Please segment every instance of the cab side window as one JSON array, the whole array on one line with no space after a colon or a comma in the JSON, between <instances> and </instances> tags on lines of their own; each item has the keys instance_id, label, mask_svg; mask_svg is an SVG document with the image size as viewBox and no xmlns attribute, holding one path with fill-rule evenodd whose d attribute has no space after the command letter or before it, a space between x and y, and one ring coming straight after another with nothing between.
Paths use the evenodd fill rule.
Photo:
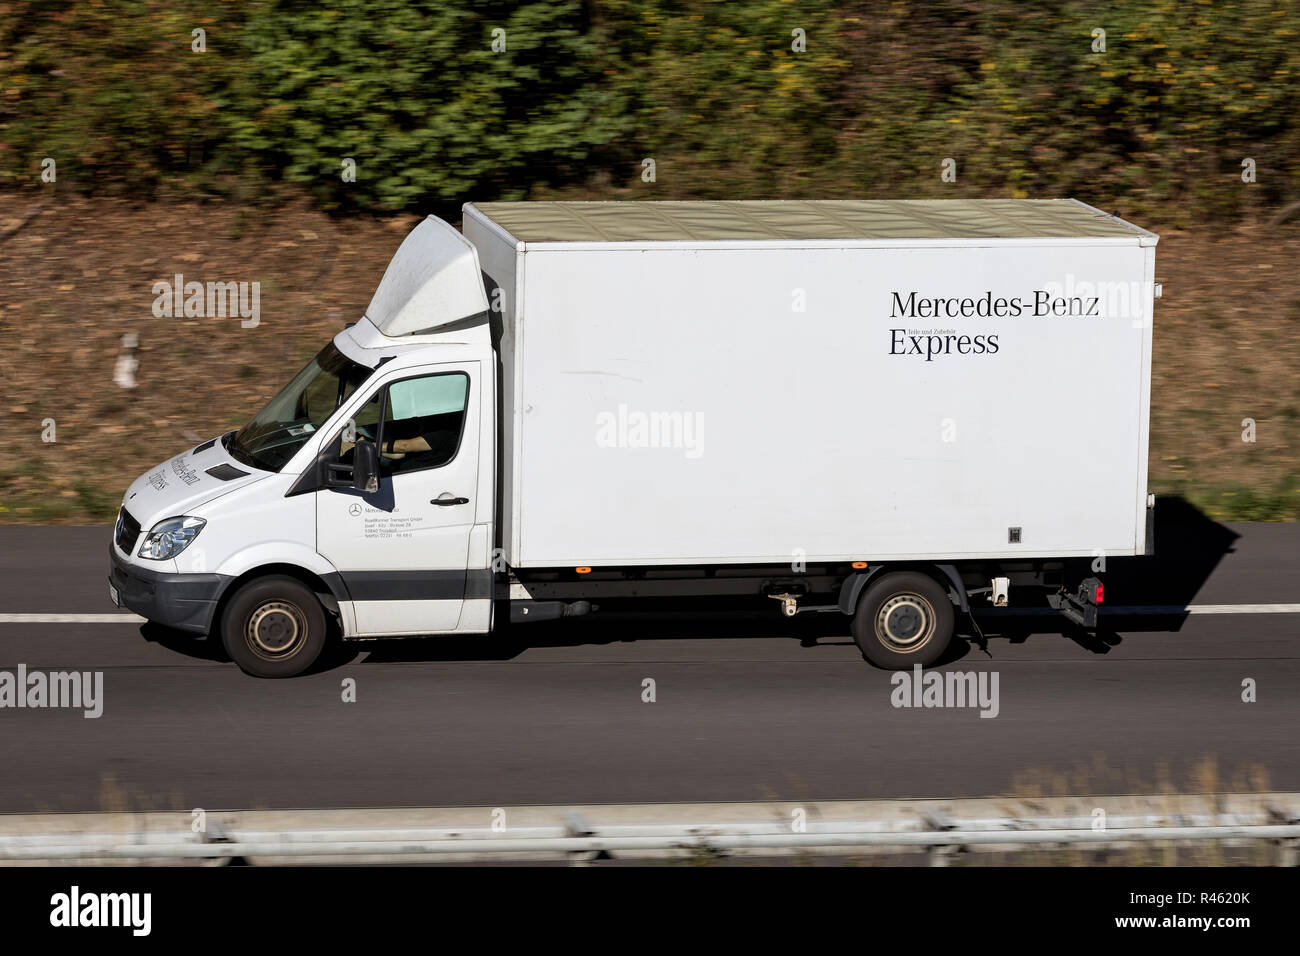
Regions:
<instances>
[{"instance_id":1,"label":"cab side window","mask_svg":"<svg viewBox=\"0 0 1300 956\"><path fill-rule=\"evenodd\" d=\"M455 458L462 436L469 391L469 376L462 372L451 372L415 377L394 382L375 393L353 418L357 438L379 442L381 475L391 475L439 467ZM352 459L352 443L341 444L340 462L350 463ZM383 416L382 428L380 422L381 408Z\"/></svg>"},{"instance_id":2,"label":"cab side window","mask_svg":"<svg viewBox=\"0 0 1300 956\"><path fill-rule=\"evenodd\" d=\"M384 421L381 432L381 471L386 475L438 467L452 461L461 441L469 390L469 376L461 372L429 375L398 381L388 386Z\"/></svg>"}]
</instances>

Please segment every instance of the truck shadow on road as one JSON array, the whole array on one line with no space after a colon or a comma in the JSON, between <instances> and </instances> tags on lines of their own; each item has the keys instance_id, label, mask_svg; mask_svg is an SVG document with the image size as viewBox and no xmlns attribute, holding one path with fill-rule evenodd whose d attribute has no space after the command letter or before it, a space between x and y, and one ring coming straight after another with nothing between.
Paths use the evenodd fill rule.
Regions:
<instances>
[{"instance_id":1,"label":"truck shadow on road","mask_svg":"<svg viewBox=\"0 0 1300 956\"><path fill-rule=\"evenodd\" d=\"M774 607L745 601L720 609L716 603L710 609L670 609L662 601L657 609L654 603L603 606L589 617L516 626L504 634L477 637L427 638L371 644L365 650L365 663L405 661L507 660L534 649L594 647L650 641L698 642L707 648L707 641L747 639L780 640L804 648L853 645L847 618L837 614L803 614L791 620L780 616Z\"/></svg>"},{"instance_id":2,"label":"truck shadow on road","mask_svg":"<svg viewBox=\"0 0 1300 956\"><path fill-rule=\"evenodd\" d=\"M979 613L979 623L984 633L1021 644L1033 635L1062 635L1094 654L1105 654L1124 640L1119 633L1178 633L1189 616L1185 609L1196 602L1197 596L1224 556L1232 552L1238 533L1215 521L1181 498L1158 498L1154 518L1155 555L1139 557L1108 558L1098 572L1106 587L1105 609L1096 632L1090 632L1058 617L1017 615L1015 608L1005 615L993 609ZM1141 609L1141 613L1119 614L1119 608Z\"/></svg>"},{"instance_id":3,"label":"truck shadow on road","mask_svg":"<svg viewBox=\"0 0 1300 956\"><path fill-rule=\"evenodd\" d=\"M1103 577L1106 583L1106 604L1113 606L1157 606L1182 608L1195 602L1199 593L1224 556L1232 552L1234 543L1240 536L1180 498L1162 498L1157 501L1154 520L1155 555L1143 557L1108 558Z\"/></svg>"}]
</instances>

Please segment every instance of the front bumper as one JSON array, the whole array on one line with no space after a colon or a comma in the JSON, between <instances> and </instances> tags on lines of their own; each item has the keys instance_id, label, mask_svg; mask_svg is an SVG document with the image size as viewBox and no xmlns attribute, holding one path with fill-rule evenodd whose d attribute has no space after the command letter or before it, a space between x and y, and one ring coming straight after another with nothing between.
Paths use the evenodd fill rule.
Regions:
<instances>
[{"instance_id":1,"label":"front bumper","mask_svg":"<svg viewBox=\"0 0 1300 956\"><path fill-rule=\"evenodd\" d=\"M120 558L114 546L109 544L111 569L108 582L117 592L119 604L153 622L182 630L205 634L209 632L218 600L230 578L216 574L182 574L150 571L127 563Z\"/></svg>"}]
</instances>

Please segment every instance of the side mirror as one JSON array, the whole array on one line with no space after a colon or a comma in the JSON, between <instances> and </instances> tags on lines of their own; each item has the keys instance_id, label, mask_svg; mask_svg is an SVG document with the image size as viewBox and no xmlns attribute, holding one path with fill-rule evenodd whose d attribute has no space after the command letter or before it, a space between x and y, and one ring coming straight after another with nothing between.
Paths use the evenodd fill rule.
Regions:
<instances>
[{"instance_id":1,"label":"side mirror","mask_svg":"<svg viewBox=\"0 0 1300 956\"><path fill-rule=\"evenodd\" d=\"M369 493L379 491L379 457L377 448L373 442L362 438L355 446L353 450L353 463L352 467L353 479L352 486L354 490Z\"/></svg>"}]
</instances>

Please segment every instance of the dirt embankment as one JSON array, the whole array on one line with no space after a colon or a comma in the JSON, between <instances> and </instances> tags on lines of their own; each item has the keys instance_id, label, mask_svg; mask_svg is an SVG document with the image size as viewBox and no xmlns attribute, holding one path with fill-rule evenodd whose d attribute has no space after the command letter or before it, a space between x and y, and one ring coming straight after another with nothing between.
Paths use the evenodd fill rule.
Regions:
<instances>
[{"instance_id":1,"label":"dirt embankment","mask_svg":"<svg viewBox=\"0 0 1300 956\"><path fill-rule=\"evenodd\" d=\"M0 197L0 406L8 453L0 457L0 523L91 523L109 521L128 483L150 464L244 422L343 324L360 317L392 253L418 217L336 219L297 204L266 212L227 205L151 204L47 198L13 192ZM1161 234L1155 278L1165 286L1156 310L1150 486L1159 493L1181 493L1216 519L1300 519L1300 223L1263 231L1168 231L1143 223ZM156 283L174 284L178 274L186 281L259 283L257 326L248 319L155 316ZM1077 406L1062 409L1061 438L1086 444L1088 434L1107 425ZM139 344L123 363L123 336L134 336ZM1104 370L1098 370L1097 389L1106 388Z\"/></svg>"}]
</instances>

